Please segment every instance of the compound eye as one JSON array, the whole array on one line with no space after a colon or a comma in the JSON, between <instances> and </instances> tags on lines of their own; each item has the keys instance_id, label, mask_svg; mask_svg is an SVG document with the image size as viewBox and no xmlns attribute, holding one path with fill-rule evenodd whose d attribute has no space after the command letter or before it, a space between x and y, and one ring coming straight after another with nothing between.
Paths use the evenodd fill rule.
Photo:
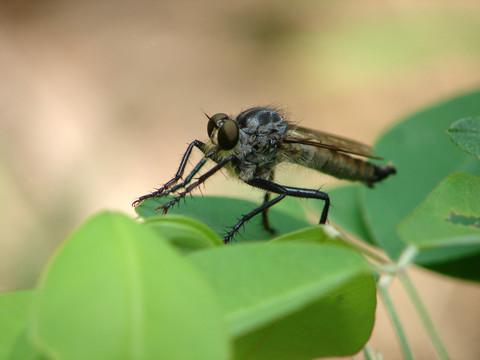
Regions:
<instances>
[{"instance_id":1,"label":"compound eye","mask_svg":"<svg viewBox=\"0 0 480 360\"><path fill-rule=\"evenodd\" d=\"M211 137L211 135L213 131L216 126L216 124L211 117L208 122L207 129L208 136Z\"/></svg>"},{"instance_id":2,"label":"compound eye","mask_svg":"<svg viewBox=\"0 0 480 360\"><path fill-rule=\"evenodd\" d=\"M228 115L223 113L216 113L218 114L214 114L211 118L215 123L219 121L220 120L228 119Z\"/></svg>"},{"instance_id":3,"label":"compound eye","mask_svg":"<svg viewBox=\"0 0 480 360\"><path fill-rule=\"evenodd\" d=\"M218 144L222 150L229 150L233 148L237 145L239 137L239 130L237 125L235 121L231 119L227 119L219 129L218 132Z\"/></svg>"},{"instance_id":4,"label":"compound eye","mask_svg":"<svg viewBox=\"0 0 480 360\"><path fill-rule=\"evenodd\" d=\"M210 138L213 131L217 126L217 123L219 120L226 119L229 117L225 114L223 113L218 113L209 118L209 121L207 127L207 133Z\"/></svg>"}]
</instances>

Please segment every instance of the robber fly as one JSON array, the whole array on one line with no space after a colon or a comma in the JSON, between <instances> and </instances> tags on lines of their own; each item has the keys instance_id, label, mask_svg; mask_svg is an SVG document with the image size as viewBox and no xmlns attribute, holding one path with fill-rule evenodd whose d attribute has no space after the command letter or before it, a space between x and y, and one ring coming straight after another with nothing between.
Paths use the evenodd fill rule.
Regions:
<instances>
[{"instance_id":1,"label":"robber fly","mask_svg":"<svg viewBox=\"0 0 480 360\"><path fill-rule=\"evenodd\" d=\"M267 210L287 196L318 199L325 201L319 223L324 224L327 219L330 203L328 194L319 190L286 186L274 182L274 171L276 166L283 162L298 164L339 178L362 182L371 187L375 183L397 172L391 164L378 166L368 162L364 158L382 159L373 155L371 147L353 140L311 129L287 122L280 111L264 107L256 107L244 111L234 118L222 113L218 113L208 118L207 132L210 140L205 143L195 139L188 147L175 176L163 186L152 193L140 197L131 205L136 206L146 199L165 196L172 193L177 195L160 208L165 215L171 207L221 169L226 169L231 175L240 179L251 186L266 191L263 204L241 218L224 237L224 243L228 243L243 224L255 216L262 213L263 226L268 232L275 233L268 223ZM195 146L203 152L204 156L183 181L179 183L182 178L188 160ZM193 179L209 158L217 164L192 182ZM277 194L276 198L270 199L271 193Z\"/></svg>"}]
</instances>

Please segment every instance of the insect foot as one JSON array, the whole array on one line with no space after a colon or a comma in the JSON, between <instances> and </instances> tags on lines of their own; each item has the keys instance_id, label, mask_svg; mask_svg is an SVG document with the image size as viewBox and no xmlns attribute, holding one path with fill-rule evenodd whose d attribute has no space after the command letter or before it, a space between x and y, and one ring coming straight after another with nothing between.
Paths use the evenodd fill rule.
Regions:
<instances>
[{"instance_id":1,"label":"insect foot","mask_svg":"<svg viewBox=\"0 0 480 360\"><path fill-rule=\"evenodd\" d=\"M233 238L233 237L236 232L236 230L234 229L230 231L225 235L223 240L224 244L229 244Z\"/></svg>"}]
</instances>

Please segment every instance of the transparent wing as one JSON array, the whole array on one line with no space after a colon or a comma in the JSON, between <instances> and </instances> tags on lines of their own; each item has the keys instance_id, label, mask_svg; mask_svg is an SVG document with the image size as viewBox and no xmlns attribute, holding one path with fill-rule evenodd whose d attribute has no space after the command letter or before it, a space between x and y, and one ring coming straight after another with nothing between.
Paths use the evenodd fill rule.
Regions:
<instances>
[{"instance_id":1,"label":"transparent wing","mask_svg":"<svg viewBox=\"0 0 480 360\"><path fill-rule=\"evenodd\" d=\"M296 125L290 125L289 123L287 132L283 140L286 143L297 143L322 148L326 148L332 150L370 158L383 159L372 154L373 150L370 146L359 142L336 135L317 130L311 129Z\"/></svg>"}]
</instances>

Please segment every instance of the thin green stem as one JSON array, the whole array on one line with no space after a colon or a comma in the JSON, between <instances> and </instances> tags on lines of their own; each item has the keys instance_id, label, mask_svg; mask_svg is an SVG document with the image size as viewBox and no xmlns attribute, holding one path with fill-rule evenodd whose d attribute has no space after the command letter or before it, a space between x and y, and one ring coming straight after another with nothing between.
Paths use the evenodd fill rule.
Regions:
<instances>
[{"instance_id":1,"label":"thin green stem","mask_svg":"<svg viewBox=\"0 0 480 360\"><path fill-rule=\"evenodd\" d=\"M408 360L414 360L411 352L404 332L399 319L388 290L388 286L391 281L391 275L386 275L381 278L378 284L378 290L380 297L381 297L394 328L400 343L401 348L405 359Z\"/></svg>"},{"instance_id":2,"label":"thin green stem","mask_svg":"<svg viewBox=\"0 0 480 360\"><path fill-rule=\"evenodd\" d=\"M335 236L350 247L362 253L366 256L371 258L379 263L384 264L388 262L388 260L369 249L363 242L357 242L353 240L348 236L343 233L336 228L326 225L324 230L329 232L331 236Z\"/></svg>"},{"instance_id":3,"label":"thin green stem","mask_svg":"<svg viewBox=\"0 0 480 360\"><path fill-rule=\"evenodd\" d=\"M367 344L366 344L363 350L365 360L383 360L383 356L378 352L376 352Z\"/></svg>"},{"instance_id":4,"label":"thin green stem","mask_svg":"<svg viewBox=\"0 0 480 360\"><path fill-rule=\"evenodd\" d=\"M445 360L450 359L450 357L447 352L423 304L411 281L405 272L399 273L399 278L406 291L410 298L416 310L419 315L424 326L432 342L437 353L441 359Z\"/></svg>"},{"instance_id":5,"label":"thin green stem","mask_svg":"<svg viewBox=\"0 0 480 360\"><path fill-rule=\"evenodd\" d=\"M384 258L372 251L366 247L352 241L351 241L347 238L348 239L343 241L356 250L357 250L373 260L383 264L387 262Z\"/></svg>"},{"instance_id":6,"label":"thin green stem","mask_svg":"<svg viewBox=\"0 0 480 360\"><path fill-rule=\"evenodd\" d=\"M413 262L418 254L419 251L417 247L413 245L408 245L402 252L399 257L396 264L399 270L398 272L402 272L405 268Z\"/></svg>"},{"instance_id":7,"label":"thin green stem","mask_svg":"<svg viewBox=\"0 0 480 360\"><path fill-rule=\"evenodd\" d=\"M393 263L389 263L378 265L373 265L372 268L376 273L381 274L386 274L391 275L389 278L385 277L383 281L385 285L387 285L393 280L394 276L403 272L405 268L413 262L418 254L418 248L412 245L408 245L398 258L397 262ZM386 282L388 278L388 284Z\"/></svg>"}]
</instances>

